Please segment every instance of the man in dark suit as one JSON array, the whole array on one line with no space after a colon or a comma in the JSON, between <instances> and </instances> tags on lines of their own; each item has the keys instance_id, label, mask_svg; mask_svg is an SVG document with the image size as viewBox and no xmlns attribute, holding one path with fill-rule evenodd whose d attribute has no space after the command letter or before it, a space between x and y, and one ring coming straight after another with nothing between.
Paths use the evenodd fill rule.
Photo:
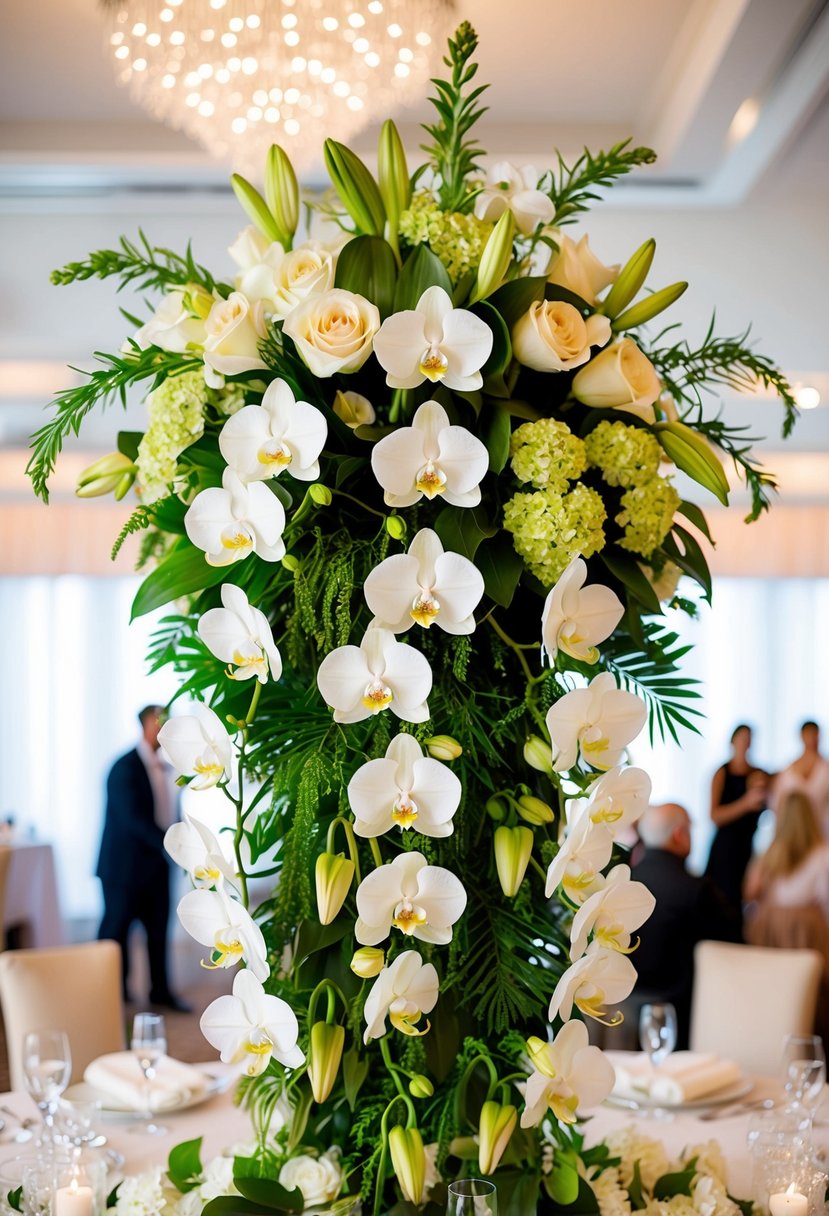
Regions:
<instances>
[{"instance_id":1,"label":"man in dark suit","mask_svg":"<svg viewBox=\"0 0 829 1216\"><path fill-rule=\"evenodd\" d=\"M107 777L105 822L96 874L102 881L104 913L97 937L116 941L122 950L124 997L129 1002L128 983L129 960L128 941L131 926L136 919L145 927L151 980L150 1003L183 1012L188 1008L170 991L167 973L167 935L170 907L170 866L163 845L165 831L177 818L177 800L169 769L159 754L158 734L165 718L162 706L148 705L139 713L142 735L136 747L117 759Z\"/></svg>"},{"instance_id":2,"label":"man in dark suit","mask_svg":"<svg viewBox=\"0 0 829 1216\"><path fill-rule=\"evenodd\" d=\"M640 1005L646 1001L670 1002L676 1007L678 1024L678 1048L687 1048L694 972L693 950L700 940L738 942L742 940L741 918L710 880L690 874L685 865L691 846L690 822L687 810L671 803L648 808L636 826L645 851L633 870L633 877L644 884L656 898L655 911L640 930L640 945L632 957L638 976L633 998Z\"/></svg>"}]
</instances>

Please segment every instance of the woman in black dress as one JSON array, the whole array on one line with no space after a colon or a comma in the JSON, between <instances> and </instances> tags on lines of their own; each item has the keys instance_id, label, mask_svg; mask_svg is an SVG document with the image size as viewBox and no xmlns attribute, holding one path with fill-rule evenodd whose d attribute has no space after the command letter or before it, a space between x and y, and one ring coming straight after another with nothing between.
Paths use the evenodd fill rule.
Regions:
<instances>
[{"instance_id":1,"label":"woman in black dress","mask_svg":"<svg viewBox=\"0 0 829 1216\"><path fill-rule=\"evenodd\" d=\"M748 756L753 734L748 725L739 724L731 735L732 757L714 773L711 797L711 816L716 828L705 873L715 883L732 907L741 911L743 881L752 853L753 838L761 815L766 806L769 776L753 764Z\"/></svg>"}]
</instances>

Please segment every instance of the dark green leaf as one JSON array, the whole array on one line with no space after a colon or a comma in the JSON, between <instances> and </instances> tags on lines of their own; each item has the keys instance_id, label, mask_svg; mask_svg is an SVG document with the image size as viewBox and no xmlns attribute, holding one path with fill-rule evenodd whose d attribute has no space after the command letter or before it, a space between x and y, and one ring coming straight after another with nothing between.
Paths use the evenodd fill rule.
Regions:
<instances>
[{"instance_id":1,"label":"dark green leaf","mask_svg":"<svg viewBox=\"0 0 829 1216\"><path fill-rule=\"evenodd\" d=\"M706 518L702 510L694 503L686 501L682 501L678 508L678 512L682 514L696 527L701 531L706 538L713 543L713 541Z\"/></svg>"},{"instance_id":2,"label":"dark green leaf","mask_svg":"<svg viewBox=\"0 0 829 1216\"><path fill-rule=\"evenodd\" d=\"M398 279L394 299L394 312L414 309L423 293L431 286L440 286L451 295L452 287L448 273L440 260L422 243L413 251L404 264Z\"/></svg>"},{"instance_id":3,"label":"dark green leaf","mask_svg":"<svg viewBox=\"0 0 829 1216\"><path fill-rule=\"evenodd\" d=\"M498 474L503 470L509 456L511 425L509 413L499 405L489 404L483 407L480 420L481 424L481 435L489 454L489 470Z\"/></svg>"},{"instance_id":4,"label":"dark green leaf","mask_svg":"<svg viewBox=\"0 0 829 1216\"><path fill-rule=\"evenodd\" d=\"M560 1152L556 1152L553 1167L548 1186L549 1192L554 1201L563 1206L568 1206L574 1203L578 1197L579 1179L576 1162Z\"/></svg>"},{"instance_id":5,"label":"dark green leaf","mask_svg":"<svg viewBox=\"0 0 829 1216\"><path fill-rule=\"evenodd\" d=\"M696 1171L696 1163L694 1159L684 1170L665 1174L656 1181L653 1190L653 1198L657 1200L668 1199L676 1195L683 1195L690 1196L691 1188Z\"/></svg>"},{"instance_id":6,"label":"dark green leaf","mask_svg":"<svg viewBox=\"0 0 829 1216\"><path fill-rule=\"evenodd\" d=\"M202 436L194 443L185 448L180 457L181 461L195 467L213 470L221 475L226 467L226 463L219 450L215 436Z\"/></svg>"},{"instance_id":7,"label":"dark green leaf","mask_svg":"<svg viewBox=\"0 0 829 1216\"><path fill-rule=\"evenodd\" d=\"M152 522L163 531L185 536L184 517L187 509L186 505L175 495L171 495L152 504L149 509L152 516Z\"/></svg>"},{"instance_id":8,"label":"dark green leaf","mask_svg":"<svg viewBox=\"0 0 829 1216\"><path fill-rule=\"evenodd\" d=\"M484 377L502 374L508 366L512 358L512 350L509 330L504 319L495 307L488 300L479 302L472 310L486 323L493 333L493 347L489 357L483 367L482 372Z\"/></svg>"},{"instance_id":9,"label":"dark green leaf","mask_svg":"<svg viewBox=\"0 0 829 1216\"><path fill-rule=\"evenodd\" d=\"M510 536L502 532L493 539L485 542L479 547L475 561L484 579L486 595L502 607L509 607L524 569L523 563L513 546Z\"/></svg>"},{"instance_id":10,"label":"dark green leaf","mask_svg":"<svg viewBox=\"0 0 829 1216\"><path fill-rule=\"evenodd\" d=\"M363 457L348 457L337 462L337 469L335 479L335 487L339 488L343 486L351 476L359 472L364 469L369 465L369 461Z\"/></svg>"},{"instance_id":11,"label":"dark green leaf","mask_svg":"<svg viewBox=\"0 0 829 1216\"><path fill-rule=\"evenodd\" d=\"M586 300L575 293L557 284L553 284L548 282L545 287L544 292L544 298L547 300L567 302L576 308L582 315L594 311Z\"/></svg>"},{"instance_id":12,"label":"dark green leaf","mask_svg":"<svg viewBox=\"0 0 829 1216\"><path fill-rule=\"evenodd\" d=\"M644 607L649 613L661 613L662 609L657 596L637 562L630 558L624 557L618 552L611 554L604 550L600 556L602 561L610 571Z\"/></svg>"},{"instance_id":13,"label":"dark green leaf","mask_svg":"<svg viewBox=\"0 0 829 1216\"><path fill-rule=\"evenodd\" d=\"M252 1201L240 1196L220 1196L209 1201L202 1210L202 1216L264 1216L273 1211L301 1211L301 1208L263 1208L261 1203Z\"/></svg>"},{"instance_id":14,"label":"dark green leaf","mask_svg":"<svg viewBox=\"0 0 829 1216\"><path fill-rule=\"evenodd\" d=\"M494 1177L497 1187L499 1216L526 1216L530 1213L536 1213L540 1187L540 1178L538 1174L528 1170L500 1169Z\"/></svg>"},{"instance_id":15,"label":"dark green leaf","mask_svg":"<svg viewBox=\"0 0 829 1216\"><path fill-rule=\"evenodd\" d=\"M632 1210L641 1210L646 1206L646 1202L643 1191L639 1162L637 1160L634 1164L631 1182L628 1188L628 1193L630 1198Z\"/></svg>"},{"instance_id":16,"label":"dark green leaf","mask_svg":"<svg viewBox=\"0 0 829 1216\"><path fill-rule=\"evenodd\" d=\"M489 298L488 303L497 311L510 331L516 323L528 310L531 304L544 298L546 278L542 276L532 276L513 280L503 285Z\"/></svg>"},{"instance_id":17,"label":"dark green leaf","mask_svg":"<svg viewBox=\"0 0 829 1216\"><path fill-rule=\"evenodd\" d=\"M134 462L137 457L139 444L143 436L143 432L119 431L117 439L117 450Z\"/></svg>"},{"instance_id":18,"label":"dark green leaf","mask_svg":"<svg viewBox=\"0 0 829 1216\"><path fill-rule=\"evenodd\" d=\"M306 920L301 923L297 932L294 948L294 960L297 965L310 955L320 950L328 948L345 937L349 930L349 924L344 916L327 925L322 925L316 920Z\"/></svg>"},{"instance_id":19,"label":"dark green leaf","mask_svg":"<svg viewBox=\"0 0 829 1216\"><path fill-rule=\"evenodd\" d=\"M397 266L393 252L387 241L380 236L364 235L355 238L344 245L338 257L335 278L335 286L363 296L376 305L383 320L390 315L394 308Z\"/></svg>"},{"instance_id":20,"label":"dark green leaf","mask_svg":"<svg viewBox=\"0 0 829 1216\"><path fill-rule=\"evenodd\" d=\"M495 535L498 530L488 519L481 507L467 508L447 506L439 514L435 520L434 527L446 549L459 553L473 561L480 543Z\"/></svg>"},{"instance_id":21,"label":"dark green leaf","mask_svg":"<svg viewBox=\"0 0 829 1216\"><path fill-rule=\"evenodd\" d=\"M179 541L174 549L169 553L140 585L132 606L131 621L181 596L193 593L214 585L228 577L227 567L216 567L208 565L203 552L188 542Z\"/></svg>"},{"instance_id":22,"label":"dark green leaf","mask_svg":"<svg viewBox=\"0 0 829 1216\"><path fill-rule=\"evenodd\" d=\"M304 1205L303 1193L297 1187L289 1191L275 1180L267 1178L253 1178L238 1176L234 1173L234 1182L241 1195L255 1203L277 1211L302 1212Z\"/></svg>"},{"instance_id":23,"label":"dark green leaf","mask_svg":"<svg viewBox=\"0 0 829 1216\"><path fill-rule=\"evenodd\" d=\"M342 1056L342 1068L343 1082L346 1099L351 1110L354 1110L358 1094L367 1076L369 1067L368 1057L359 1053L356 1048L352 1047Z\"/></svg>"},{"instance_id":24,"label":"dark green leaf","mask_svg":"<svg viewBox=\"0 0 829 1216\"><path fill-rule=\"evenodd\" d=\"M16 1211L22 1212L22 1186L21 1186L7 1193L7 1202L9 1207Z\"/></svg>"},{"instance_id":25,"label":"dark green leaf","mask_svg":"<svg viewBox=\"0 0 829 1216\"><path fill-rule=\"evenodd\" d=\"M176 1188L184 1194L198 1185L203 1171L201 1157L202 1137L199 1138L178 1144L172 1148L169 1154L167 1172L171 1181Z\"/></svg>"}]
</instances>

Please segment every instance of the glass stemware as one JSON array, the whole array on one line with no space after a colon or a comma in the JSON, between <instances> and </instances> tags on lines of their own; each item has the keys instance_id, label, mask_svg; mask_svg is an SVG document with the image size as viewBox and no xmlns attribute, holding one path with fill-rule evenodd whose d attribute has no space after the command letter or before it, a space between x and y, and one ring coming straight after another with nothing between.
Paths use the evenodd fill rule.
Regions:
<instances>
[{"instance_id":1,"label":"glass stemware","mask_svg":"<svg viewBox=\"0 0 829 1216\"><path fill-rule=\"evenodd\" d=\"M648 1057L653 1073L675 1049L677 1038L677 1017L675 1007L669 1003L646 1003L640 1008L639 1023L639 1038L642 1049ZM655 1119L669 1120L673 1117L671 1112L660 1106L642 1108L640 1113Z\"/></svg>"},{"instance_id":2,"label":"glass stemware","mask_svg":"<svg viewBox=\"0 0 829 1216\"><path fill-rule=\"evenodd\" d=\"M782 1067L785 1095L789 1105L803 1114L804 1122L811 1126L816 1108L822 1098L826 1079L826 1060L822 1039L814 1035L790 1035L784 1040Z\"/></svg>"},{"instance_id":3,"label":"glass stemware","mask_svg":"<svg viewBox=\"0 0 829 1216\"><path fill-rule=\"evenodd\" d=\"M41 1111L44 1122L43 1144L54 1146L56 1138L55 1118L60 1098L69 1083L71 1075L71 1053L68 1037L64 1031L42 1031L25 1034L23 1046L23 1068L26 1087Z\"/></svg>"},{"instance_id":4,"label":"glass stemware","mask_svg":"<svg viewBox=\"0 0 829 1216\"><path fill-rule=\"evenodd\" d=\"M131 1040L131 1049L139 1064L145 1080L145 1101L142 1123L131 1128L132 1131L155 1135L165 1135L168 1129L154 1122L152 1104L152 1083L156 1076L158 1060L166 1053L166 1033L163 1015L151 1013L138 1013L134 1019Z\"/></svg>"},{"instance_id":5,"label":"glass stemware","mask_svg":"<svg viewBox=\"0 0 829 1216\"><path fill-rule=\"evenodd\" d=\"M480 1179L463 1179L449 1184L448 1191L447 1216L497 1216L497 1193L495 1185L488 1181Z\"/></svg>"}]
</instances>

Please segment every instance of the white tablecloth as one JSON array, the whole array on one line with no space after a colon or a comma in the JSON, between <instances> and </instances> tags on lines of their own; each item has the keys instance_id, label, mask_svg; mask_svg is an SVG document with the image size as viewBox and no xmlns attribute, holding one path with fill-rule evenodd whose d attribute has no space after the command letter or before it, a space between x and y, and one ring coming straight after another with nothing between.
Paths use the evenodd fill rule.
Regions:
<instances>
[{"instance_id":1,"label":"white tablecloth","mask_svg":"<svg viewBox=\"0 0 829 1216\"><path fill-rule=\"evenodd\" d=\"M3 918L6 929L21 926L20 945L26 947L51 947L63 944L64 936L59 904L53 848L49 843L17 842L11 844L12 853L10 861Z\"/></svg>"}]
</instances>

